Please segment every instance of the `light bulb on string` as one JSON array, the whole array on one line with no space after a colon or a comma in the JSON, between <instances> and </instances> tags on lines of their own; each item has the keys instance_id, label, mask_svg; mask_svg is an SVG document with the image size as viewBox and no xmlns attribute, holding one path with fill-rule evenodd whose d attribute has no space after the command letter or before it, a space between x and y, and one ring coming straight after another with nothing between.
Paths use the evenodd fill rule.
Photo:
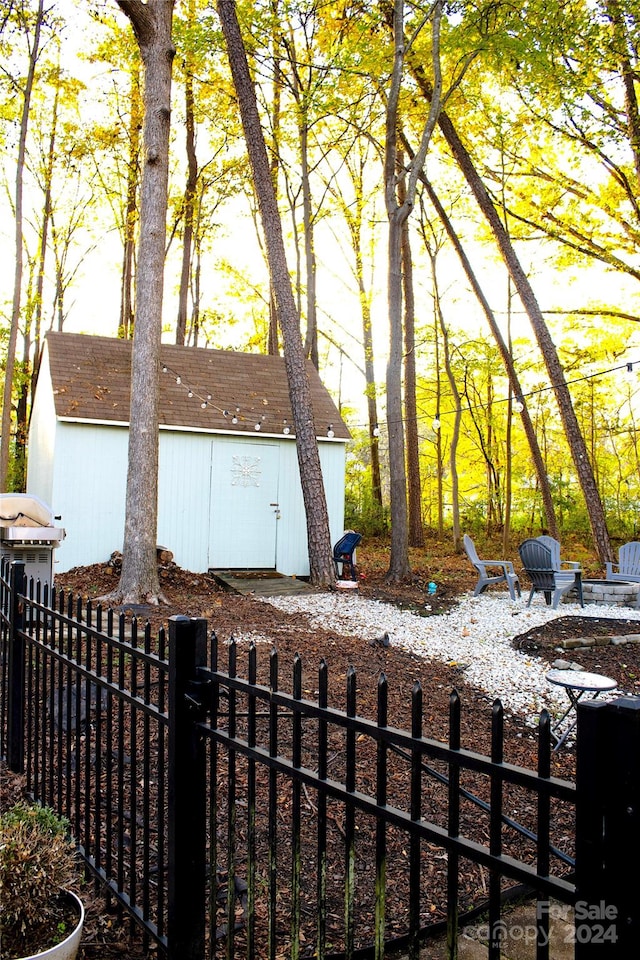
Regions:
<instances>
[{"instance_id":1,"label":"light bulb on string","mask_svg":"<svg viewBox=\"0 0 640 960\"><path fill-rule=\"evenodd\" d=\"M256 422L255 426L255 430L258 431L262 430L261 429L261 425L260 422Z\"/></svg>"},{"instance_id":2,"label":"light bulb on string","mask_svg":"<svg viewBox=\"0 0 640 960\"><path fill-rule=\"evenodd\" d=\"M237 424L238 422L238 418L234 413L234 416L232 418L232 424Z\"/></svg>"},{"instance_id":3,"label":"light bulb on string","mask_svg":"<svg viewBox=\"0 0 640 960\"><path fill-rule=\"evenodd\" d=\"M192 398L193 396L193 392L190 388L187 394L189 398Z\"/></svg>"},{"instance_id":4,"label":"light bulb on string","mask_svg":"<svg viewBox=\"0 0 640 960\"><path fill-rule=\"evenodd\" d=\"M516 398L513 403L513 410L518 413L522 413L524 409L524 404L520 398Z\"/></svg>"},{"instance_id":5,"label":"light bulb on string","mask_svg":"<svg viewBox=\"0 0 640 960\"><path fill-rule=\"evenodd\" d=\"M282 429L283 434L288 435L290 432L290 428L288 424L286 418L283 422L283 431Z\"/></svg>"},{"instance_id":6,"label":"light bulb on string","mask_svg":"<svg viewBox=\"0 0 640 960\"><path fill-rule=\"evenodd\" d=\"M333 428L333 424L329 424L327 431L327 436L332 439L335 435Z\"/></svg>"},{"instance_id":7,"label":"light bulb on string","mask_svg":"<svg viewBox=\"0 0 640 960\"><path fill-rule=\"evenodd\" d=\"M439 431L441 427L441 423L439 418L437 417L433 420L432 424L432 428L435 432Z\"/></svg>"},{"instance_id":8,"label":"light bulb on string","mask_svg":"<svg viewBox=\"0 0 640 960\"><path fill-rule=\"evenodd\" d=\"M176 384L179 385L181 384L181 378L178 374L178 376L176 376Z\"/></svg>"},{"instance_id":9,"label":"light bulb on string","mask_svg":"<svg viewBox=\"0 0 640 960\"><path fill-rule=\"evenodd\" d=\"M207 407L207 401L205 400L204 399L201 403L201 407L202 409L206 409Z\"/></svg>"},{"instance_id":10,"label":"light bulb on string","mask_svg":"<svg viewBox=\"0 0 640 960\"><path fill-rule=\"evenodd\" d=\"M162 371L164 374L168 373L168 367L165 365L162 366Z\"/></svg>"},{"instance_id":11,"label":"light bulb on string","mask_svg":"<svg viewBox=\"0 0 640 960\"><path fill-rule=\"evenodd\" d=\"M375 437L379 437L380 433L380 429L378 425L379 424L376 424L373 429L373 436Z\"/></svg>"}]
</instances>

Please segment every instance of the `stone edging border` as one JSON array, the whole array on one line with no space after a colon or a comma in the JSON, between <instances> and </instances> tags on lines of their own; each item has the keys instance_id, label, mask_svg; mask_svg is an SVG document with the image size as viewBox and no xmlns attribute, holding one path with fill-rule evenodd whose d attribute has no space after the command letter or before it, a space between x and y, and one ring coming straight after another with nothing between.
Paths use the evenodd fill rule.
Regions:
<instances>
[{"instance_id":1,"label":"stone edging border","mask_svg":"<svg viewBox=\"0 0 640 960\"><path fill-rule=\"evenodd\" d=\"M629 634L620 636L602 637L576 638L561 640L555 645L559 648L566 649L581 649L612 645L624 645L630 643L640 643L640 634Z\"/></svg>"}]
</instances>

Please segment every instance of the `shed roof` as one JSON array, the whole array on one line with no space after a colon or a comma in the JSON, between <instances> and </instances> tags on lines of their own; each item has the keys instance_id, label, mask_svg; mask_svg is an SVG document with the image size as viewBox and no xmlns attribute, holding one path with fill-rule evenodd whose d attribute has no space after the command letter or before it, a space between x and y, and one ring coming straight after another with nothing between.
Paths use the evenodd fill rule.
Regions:
<instances>
[{"instance_id":1,"label":"shed roof","mask_svg":"<svg viewBox=\"0 0 640 960\"><path fill-rule=\"evenodd\" d=\"M284 361L283 357L161 344L160 391L160 424L166 426L215 432L224 431L255 434L258 423L262 433L281 434L286 425L295 434ZM113 338L67 333L49 332L46 337L56 413L57 417L91 421L129 423L132 341ZM337 439L349 439L350 434L312 362L306 362L317 437L326 436L330 425Z\"/></svg>"}]
</instances>

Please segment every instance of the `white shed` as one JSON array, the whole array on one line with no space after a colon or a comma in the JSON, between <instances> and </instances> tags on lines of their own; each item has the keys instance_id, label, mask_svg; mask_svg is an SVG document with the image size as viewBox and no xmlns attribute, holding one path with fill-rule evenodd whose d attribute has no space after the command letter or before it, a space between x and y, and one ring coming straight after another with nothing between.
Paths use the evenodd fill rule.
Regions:
<instances>
[{"instance_id":1,"label":"white shed","mask_svg":"<svg viewBox=\"0 0 640 960\"><path fill-rule=\"evenodd\" d=\"M284 360L277 356L161 345L158 523L158 542L172 551L176 564L199 573L211 569L273 569L285 575L309 575L306 524ZM61 518L67 534L56 555L58 572L105 561L123 546L128 445L131 342L110 338L51 332L47 335L34 398L29 439L27 490L51 505ZM345 454L349 433L312 363L307 366L332 539L332 543L343 533Z\"/></svg>"}]
</instances>

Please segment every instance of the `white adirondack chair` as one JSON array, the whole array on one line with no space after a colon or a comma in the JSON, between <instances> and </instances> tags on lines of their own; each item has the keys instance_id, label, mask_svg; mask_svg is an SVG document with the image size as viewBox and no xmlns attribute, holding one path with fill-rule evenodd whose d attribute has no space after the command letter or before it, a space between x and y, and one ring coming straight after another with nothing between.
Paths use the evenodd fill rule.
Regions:
<instances>
[{"instance_id":1,"label":"white adirondack chair","mask_svg":"<svg viewBox=\"0 0 640 960\"><path fill-rule=\"evenodd\" d=\"M507 584L511 598L515 601L516 595L521 596L520 583L511 561L503 560L485 560L479 558L474 542L469 536L465 534L463 540L465 551L470 561L478 572L479 578L474 590L474 596L481 594L488 586L503 582ZM488 572L488 568L494 572Z\"/></svg>"},{"instance_id":2,"label":"white adirondack chair","mask_svg":"<svg viewBox=\"0 0 640 960\"><path fill-rule=\"evenodd\" d=\"M611 580L635 582L640 582L640 542L630 542L620 547L618 553L618 563L610 562L606 562L606 579Z\"/></svg>"}]
</instances>

